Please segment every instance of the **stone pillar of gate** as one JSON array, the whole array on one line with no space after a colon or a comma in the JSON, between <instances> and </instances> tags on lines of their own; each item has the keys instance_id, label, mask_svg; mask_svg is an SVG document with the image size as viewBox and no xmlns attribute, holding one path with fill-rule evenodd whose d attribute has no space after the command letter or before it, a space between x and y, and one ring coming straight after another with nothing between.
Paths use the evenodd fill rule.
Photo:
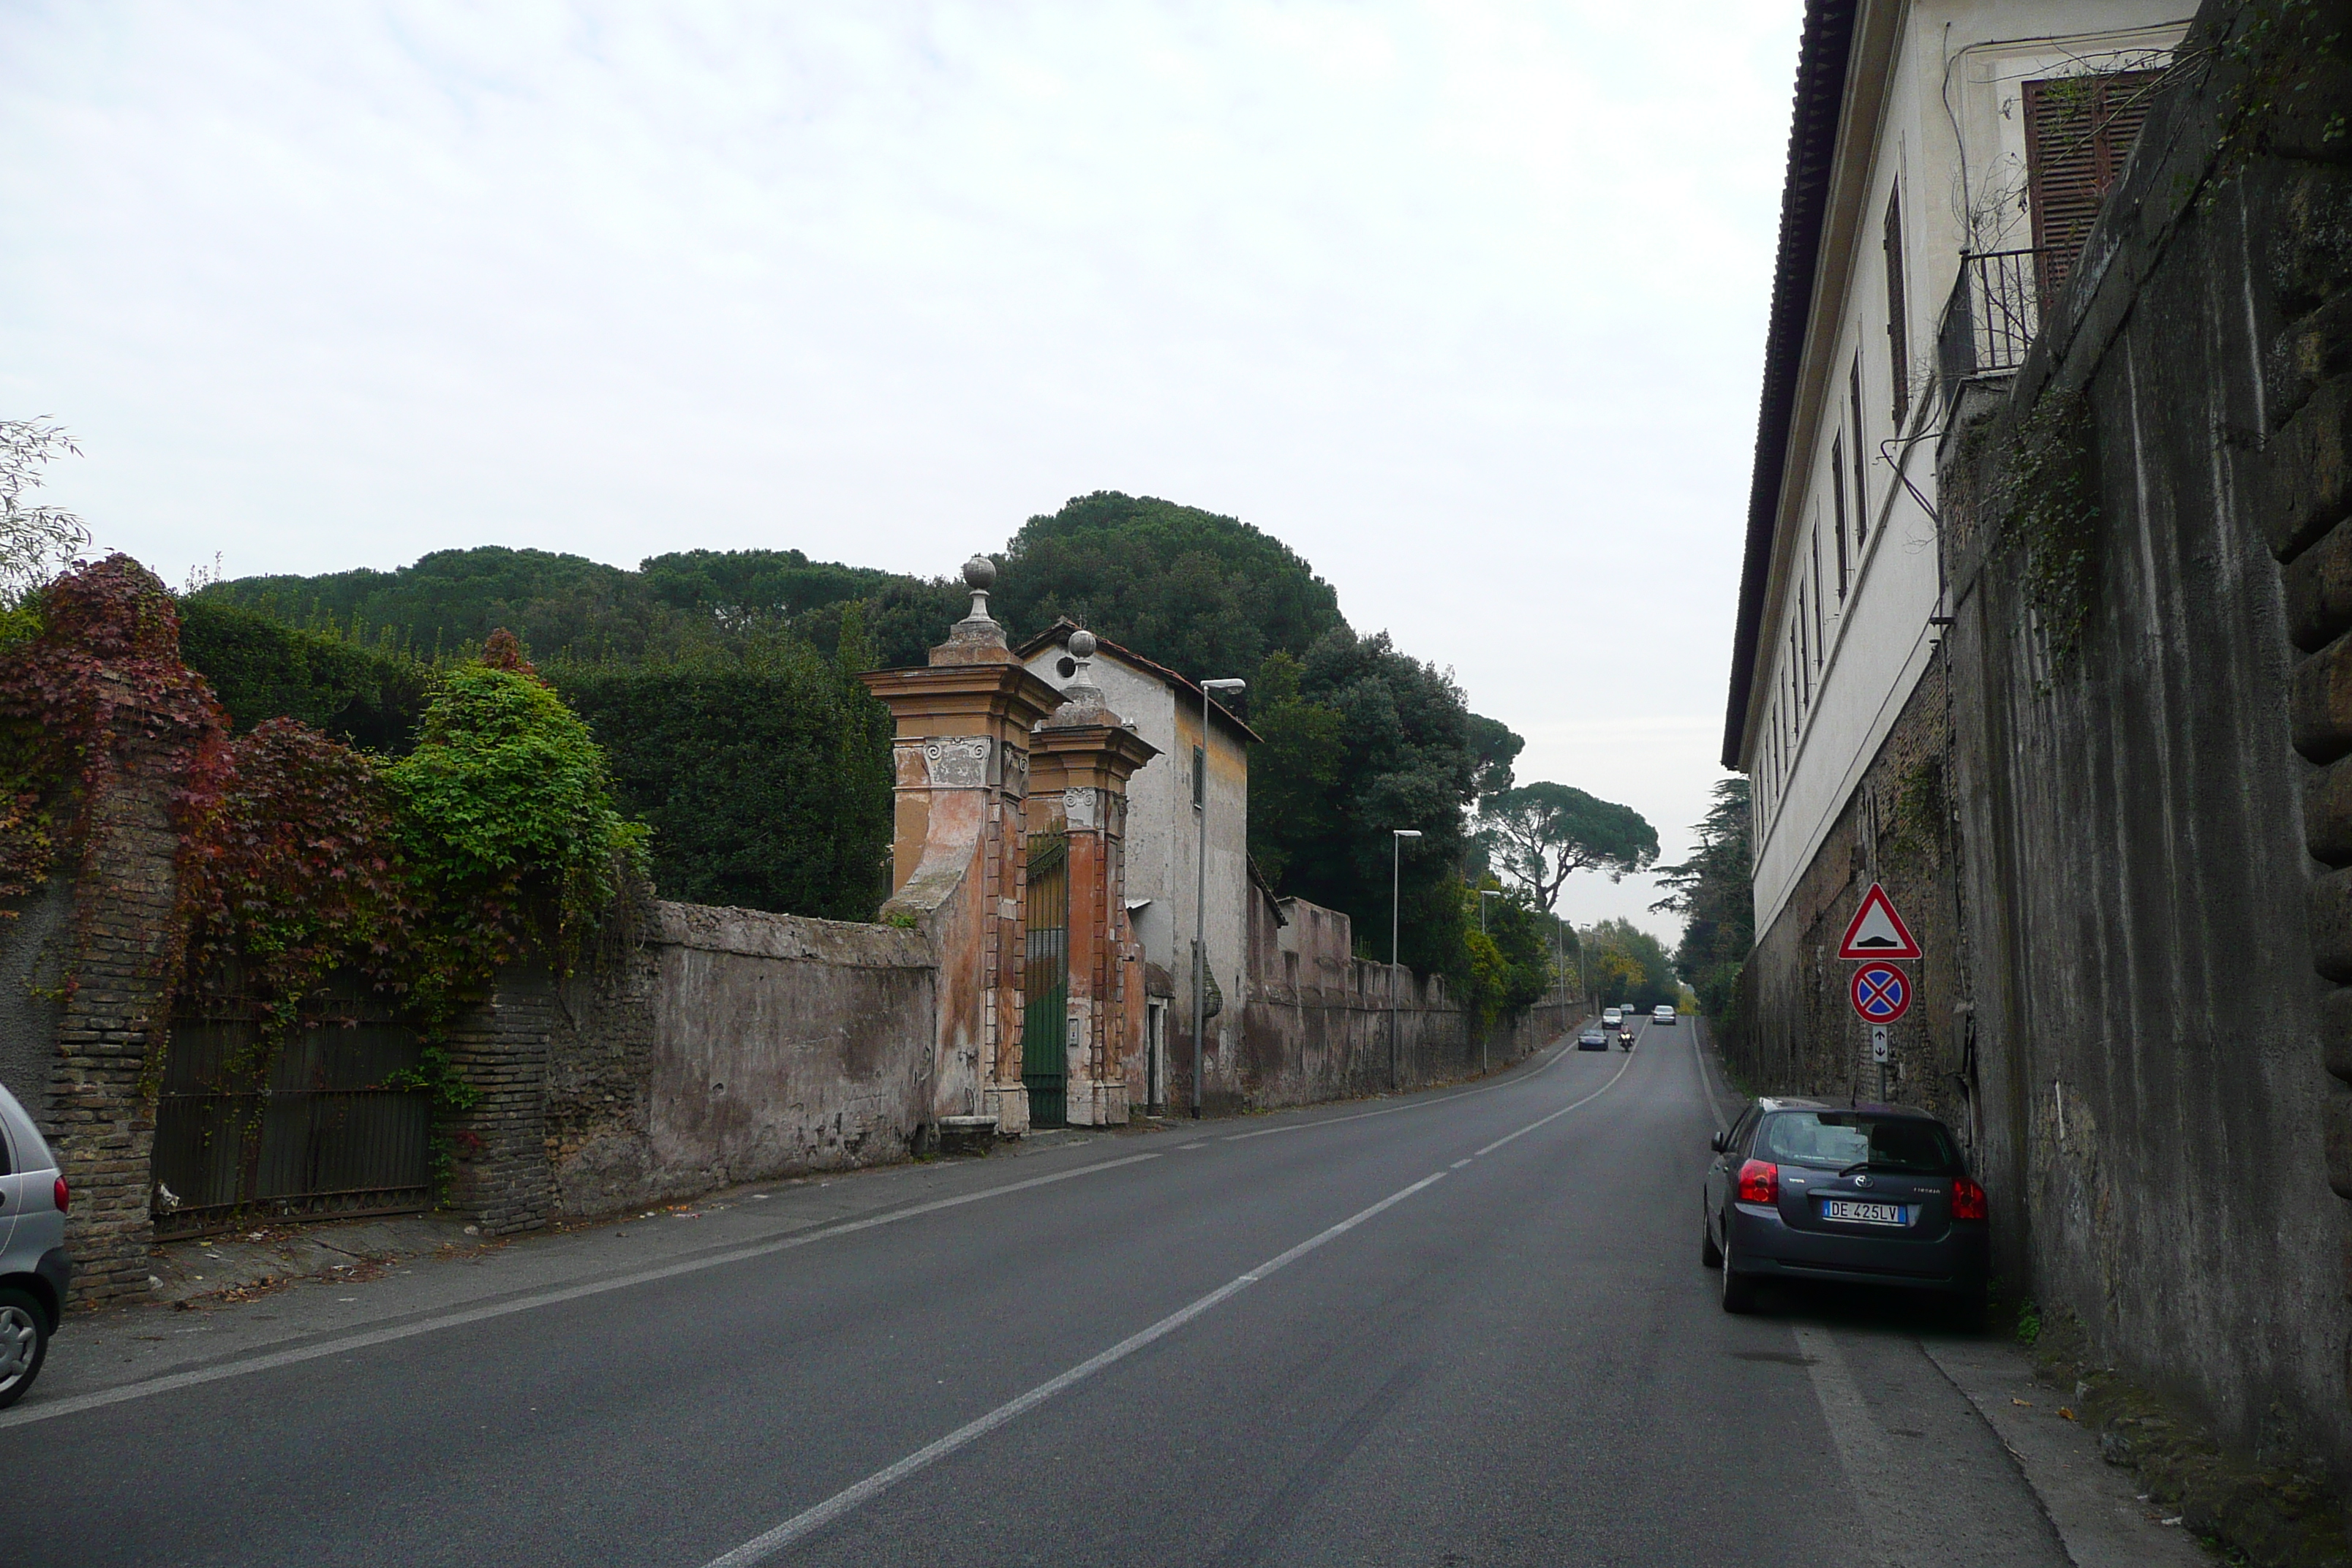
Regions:
<instances>
[{"instance_id":1,"label":"stone pillar of gate","mask_svg":"<svg viewBox=\"0 0 2352 1568\"><path fill-rule=\"evenodd\" d=\"M930 939L940 964L933 1109L938 1118L986 1117L1006 1136L1026 1131L1030 1116L1022 1075L1023 889L1031 729L1061 702L1059 692L1021 665L986 605L995 565L977 556L963 568L972 596L971 615L955 625L924 668L868 672L861 679L894 715L895 799L892 890L883 918L910 921Z\"/></svg>"},{"instance_id":2,"label":"stone pillar of gate","mask_svg":"<svg viewBox=\"0 0 2352 1568\"><path fill-rule=\"evenodd\" d=\"M1129 1118L1129 1069L1140 1059L1143 1005L1140 949L1133 938L1124 901L1123 858L1127 780L1158 752L1107 706L1087 673L1097 639L1081 630L1066 645L1078 668L1055 710L1037 724L1032 737L1032 823L1042 831L1049 822L1066 833L1068 848L1068 1014L1066 1098L1068 1121L1074 1124L1120 1124Z\"/></svg>"}]
</instances>

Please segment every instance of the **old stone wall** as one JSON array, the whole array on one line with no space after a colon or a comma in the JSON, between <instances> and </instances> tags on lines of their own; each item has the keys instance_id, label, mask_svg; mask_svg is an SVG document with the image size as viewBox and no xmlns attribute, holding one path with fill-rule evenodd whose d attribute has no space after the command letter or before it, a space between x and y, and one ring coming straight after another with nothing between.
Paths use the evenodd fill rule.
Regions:
<instances>
[{"instance_id":1,"label":"old stone wall","mask_svg":"<svg viewBox=\"0 0 2352 1568\"><path fill-rule=\"evenodd\" d=\"M2230 1442L2263 1458L2352 1474L2346 1248L2352 1241L2352 1153L2333 981L2352 980L2352 949L2334 891L2352 852L2336 776L2352 745L2344 573L2352 489L2352 170L2341 118L2352 101L2342 67L2316 49L2274 58L2277 79L2248 79L2228 62L2184 76L2157 100L2131 165L2013 388L1958 405L1941 456L1959 876L1983 1154L2006 1270L2042 1300L2078 1313L2099 1355L2200 1408ZM2243 14L2209 5L2189 51L2212 61L2210 29Z\"/></svg>"},{"instance_id":2,"label":"old stone wall","mask_svg":"<svg viewBox=\"0 0 2352 1568\"><path fill-rule=\"evenodd\" d=\"M1238 1110L1296 1106L1456 1079L1507 1065L1559 1036L1582 1015L1565 1002L1549 1002L1483 1029L1446 995L1442 977L1417 982L1410 970L1355 959L1350 918L1296 898L1276 901L1261 896L1252 899L1247 994L1241 1009L1240 1047L1226 1074L1211 1077L1221 1101Z\"/></svg>"},{"instance_id":3,"label":"old stone wall","mask_svg":"<svg viewBox=\"0 0 2352 1568\"><path fill-rule=\"evenodd\" d=\"M930 1129L938 973L929 942L912 931L664 902L652 905L640 931L566 982L555 994L546 1079L545 1144L555 1212L577 1215L687 1195L734 1182L903 1159Z\"/></svg>"},{"instance_id":4,"label":"old stone wall","mask_svg":"<svg viewBox=\"0 0 2352 1568\"><path fill-rule=\"evenodd\" d=\"M1925 960L1900 964L1916 987L1913 1007L1890 1031L1889 1098L1937 1110L1969 1137L1968 1029L1948 788L1948 739L1945 668L1940 658L1931 664L1773 923L1760 937L1743 974L1744 992L1734 1026L1720 1033L1731 1068L1756 1091L1876 1100L1880 1086L1867 1026L1853 1011L1848 986L1857 964L1836 958L1844 931L1872 883L1881 884L1924 950Z\"/></svg>"}]
</instances>

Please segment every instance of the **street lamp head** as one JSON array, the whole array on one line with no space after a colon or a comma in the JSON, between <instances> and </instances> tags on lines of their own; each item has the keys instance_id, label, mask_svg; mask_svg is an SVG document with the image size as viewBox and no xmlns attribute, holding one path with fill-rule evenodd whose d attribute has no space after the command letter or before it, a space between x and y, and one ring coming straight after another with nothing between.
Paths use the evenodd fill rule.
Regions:
<instances>
[{"instance_id":1,"label":"street lamp head","mask_svg":"<svg viewBox=\"0 0 2352 1568\"><path fill-rule=\"evenodd\" d=\"M1397 838L1417 838L1423 836L1421 830L1406 829L1392 829L1392 835Z\"/></svg>"},{"instance_id":2,"label":"street lamp head","mask_svg":"<svg viewBox=\"0 0 2352 1568\"><path fill-rule=\"evenodd\" d=\"M1236 693L1246 689L1247 683L1245 679L1236 678L1204 680L1202 684L1205 691L1223 695Z\"/></svg>"}]
</instances>

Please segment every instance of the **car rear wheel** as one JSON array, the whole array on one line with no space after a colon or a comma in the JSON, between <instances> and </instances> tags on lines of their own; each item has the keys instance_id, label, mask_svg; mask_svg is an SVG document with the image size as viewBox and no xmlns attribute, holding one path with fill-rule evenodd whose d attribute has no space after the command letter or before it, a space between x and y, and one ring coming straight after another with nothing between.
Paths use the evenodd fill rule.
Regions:
<instances>
[{"instance_id":1,"label":"car rear wheel","mask_svg":"<svg viewBox=\"0 0 2352 1568\"><path fill-rule=\"evenodd\" d=\"M1717 1268L1723 1266L1723 1255L1715 1239L1711 1223L1703 1200L1702 1210L1702 1265L1707 1268Z\"/></svg>"},{"instance_id":2,"label":"car rear wheel","mask_svg":"<svg viewBox=\"0 0 2352 1568\"><path fill-rule=\"evenodd\" d=\"M49 1325L44 1310L29 1293L15 1289L0 1289L0 1409L13 1405L34 1382L44 1361L49 1335Z\"/></svg>"},{"instance_id":3,"label":"car rear wheel","mask_svg":"<svg viewBox=\"0 0 2352 1568\"><path fill-rule=\"evenodd\" d=\"M1721 1262L1722 1280L1721 1306L1727 1314L1743 1315L1752 1312L1756 1305L1756 1287L1752 1279L1738 1272L1735 1267L1727 1232L1727 1245L1723 1250Z\"/></svg>"}]
</instances>

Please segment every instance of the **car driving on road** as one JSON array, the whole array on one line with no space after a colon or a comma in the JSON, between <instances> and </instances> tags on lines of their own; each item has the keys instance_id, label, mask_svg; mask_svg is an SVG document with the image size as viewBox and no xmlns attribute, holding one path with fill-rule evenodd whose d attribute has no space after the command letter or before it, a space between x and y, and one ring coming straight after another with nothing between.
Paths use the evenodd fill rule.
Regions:
<instances>
[{"instance_id":1,"label":"car driving on road","mask_svg":"<svg viewBox=\"0 0 2352 1568\"><path fill-rule=\"evenodd\" d=\"M1884 1105L1840 1106L1812 1100L1761 1098L1711 1142L1717 1156L1703 1184L1703 1262L1722 1270L1722 1308L1736 1314L1754 1310L1758 1281L1776 1278L1904 1288L1941 1293L1966 1317L1980 1313L1989 1270L1987 1194L1969 1174L1950 1129L1925 1110Z\"/></svg>"},{"instance_id":2,"label":"car driving on road","mask_svg":"<svg viewBox=\"0 0 2352 1568\"><path fill-rule=\"evenodd\" d=\"M1653 1009L1652 1021L1655 1024L1668 1026L1675 1025L1677 1018L1676 1007L1670 1004L1659 1004Z\"/></svg>"},{"instance_id":3,"label":"car driving on road","mask_svg":"<svg viewBox=\"0 0 2352 1568\"><path fill-rule=\"evenodd\" d=\"M1618 1007L1612 1006L1604 1008L1601 1014L1601 1026L1608 1029L1616 1029L1623 1022L1623 1010Z\"/></svg>"},{"instance_id":4,"label":"car driving on road","mask_svg":"<svg viewBox=\"0 0 2352 1568\"><path fill-rule=\"evenodd\" d=\"M0 1086L0 1409L15 1404L37 1378L66 1302L69 1269L62 1238L69 1191L57 1163L29 1116L4 1086Z\"/></svg>"},{"instance_id":5,"label":"car driving on road","mask_svg":"<svg viewBox=\"0 0 2352 1568\"><path fill-rule=\"evenodd\" d=\"M1605 1050L1609 1048L1610 1036L1600 1026L1586 1027L1580 1037L1578 1044L1580 1050Z\"/></svg>"}]
</instances>

